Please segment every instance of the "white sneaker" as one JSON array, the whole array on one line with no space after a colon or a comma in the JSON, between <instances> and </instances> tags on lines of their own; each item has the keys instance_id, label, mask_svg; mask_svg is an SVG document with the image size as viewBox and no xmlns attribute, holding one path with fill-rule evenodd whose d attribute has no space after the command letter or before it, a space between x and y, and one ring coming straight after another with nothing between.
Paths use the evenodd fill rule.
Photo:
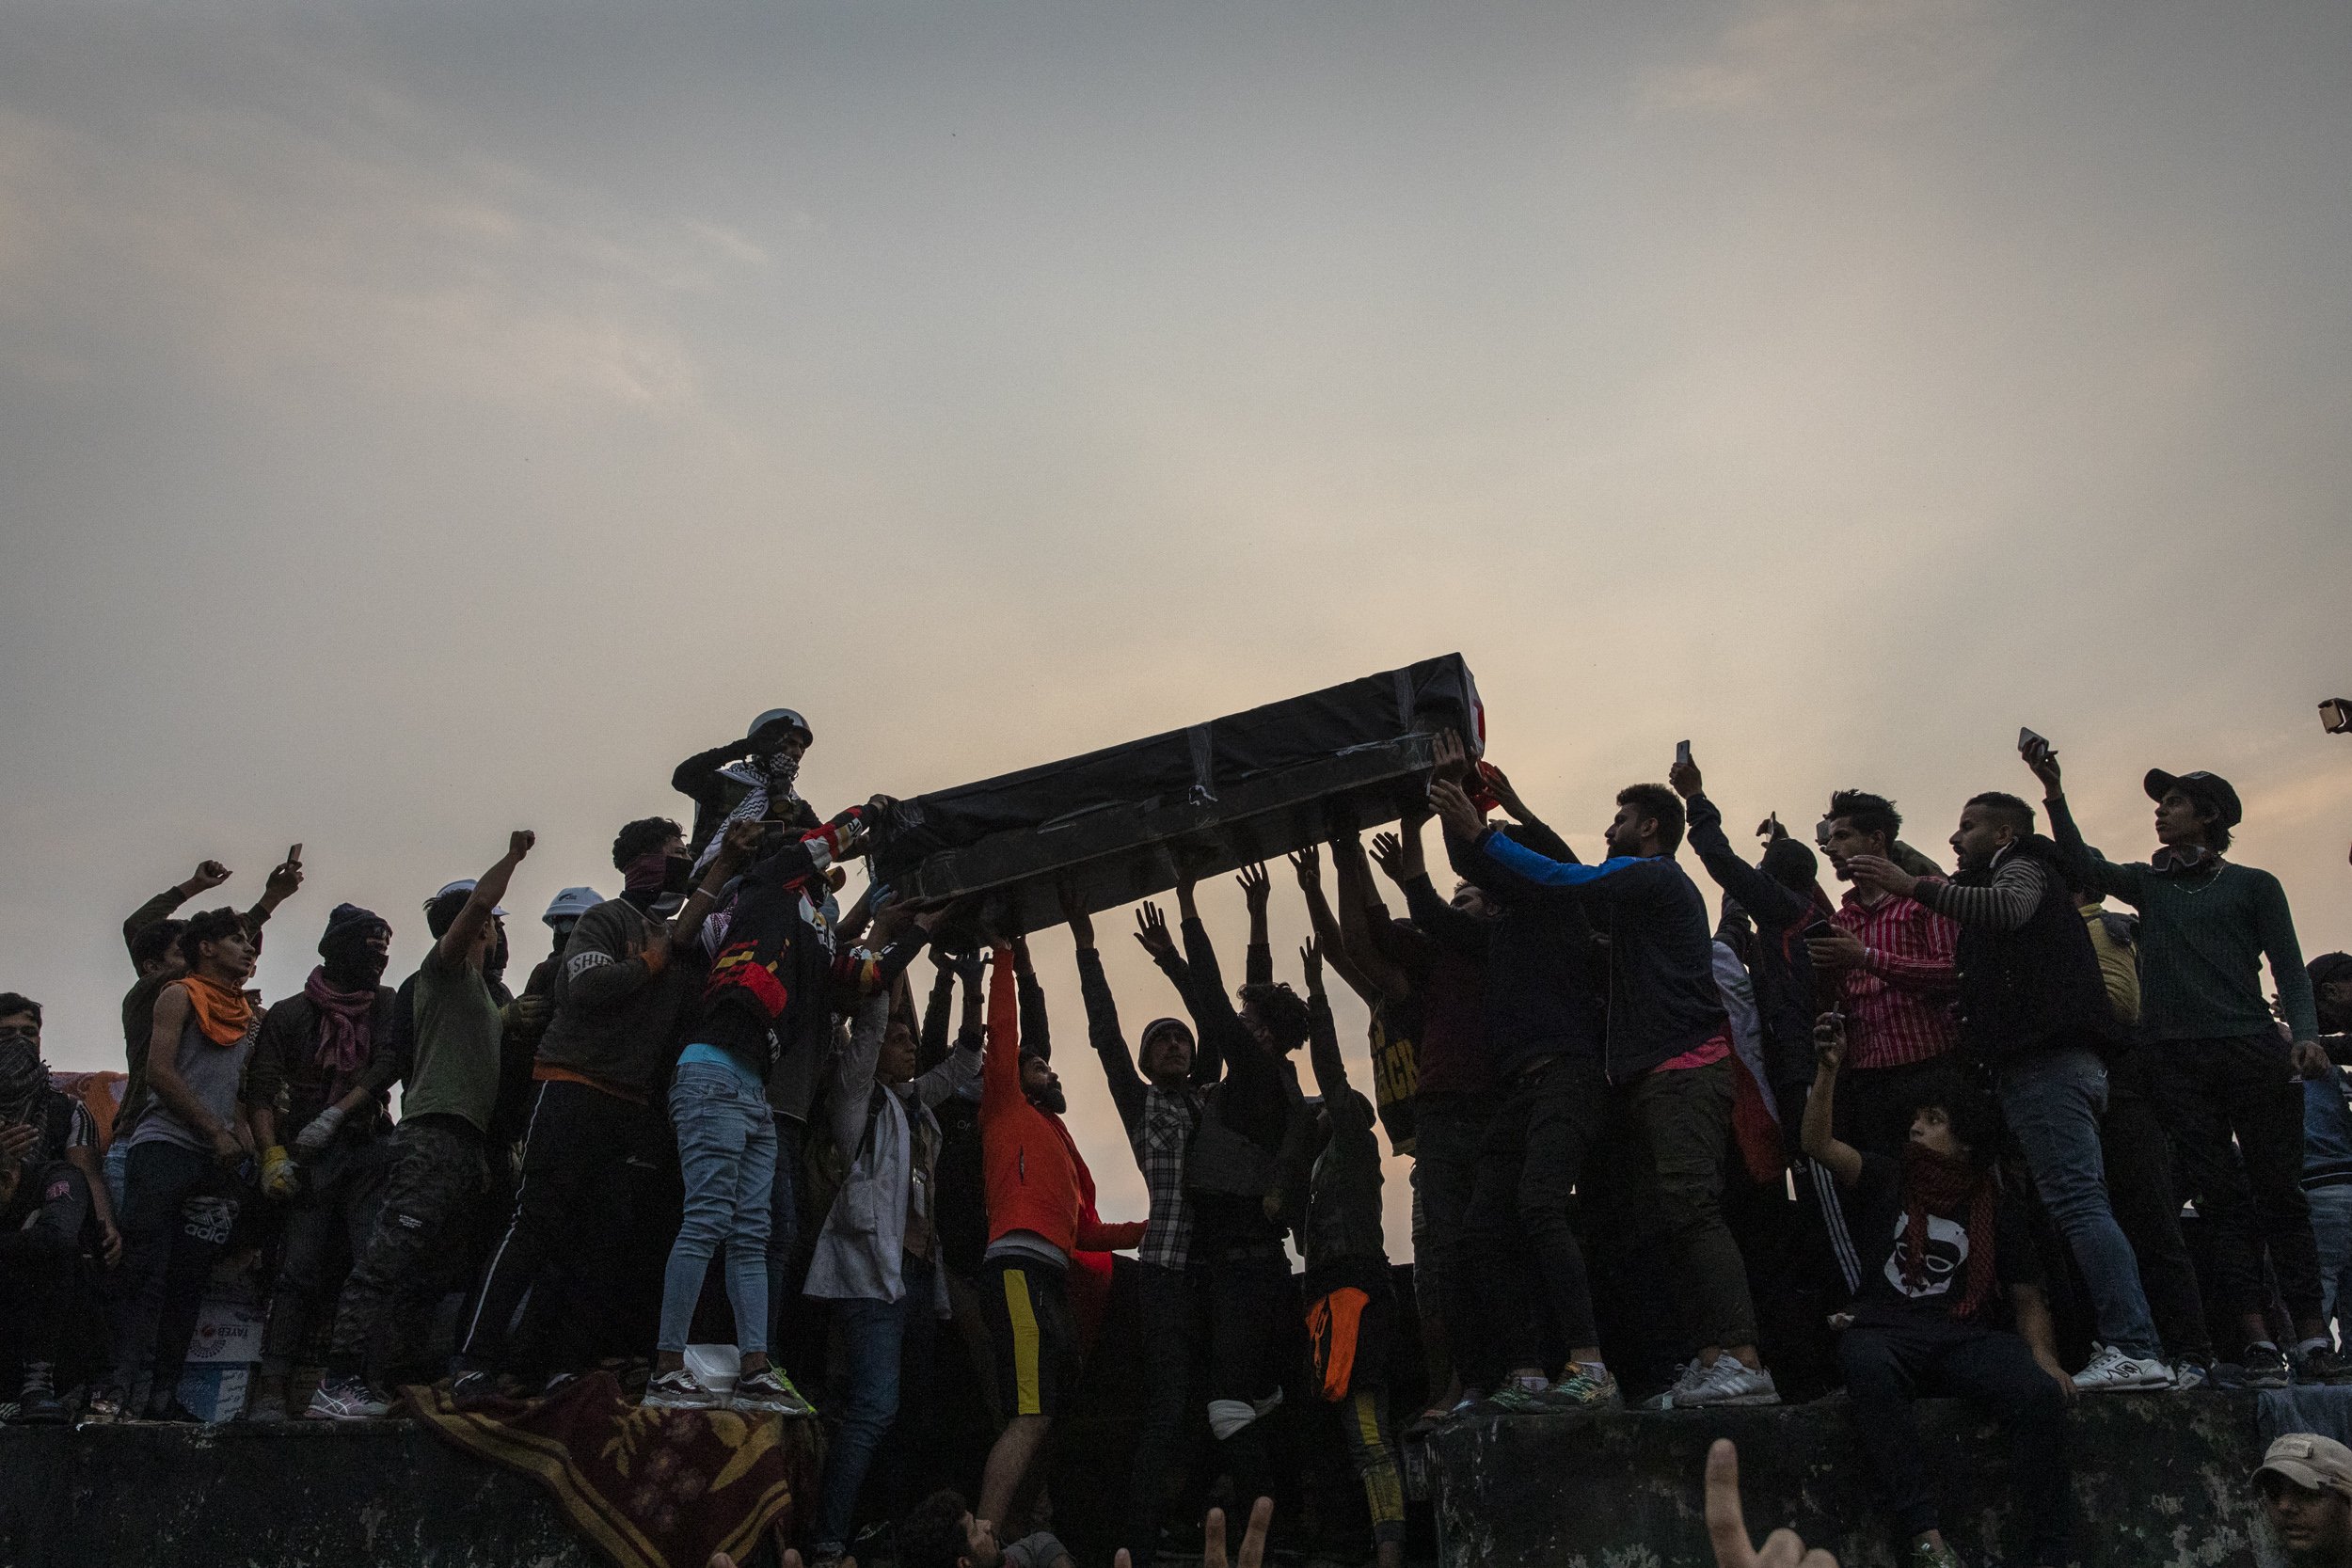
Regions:
<instances>
[{"instance_id":1,"label":"white sneaker","mask_svg":"<svg viewBox=\"0 0 2352 1568\"><path fill-rule=\"evenodd\" d=\"M1750 1368L1726 1352L1703 1370L1697 1386L1686 1395L1678 1384L1673 1408L1686 1408L1723 1405L1756 1405L1777 1404L1781 1400L1769 1370Z\"/></svg>"},{"instance_id":2,"label":"white sneaker","mask_svg":"<svg viewBox=\"0 0 2352 1568\"><path fill-rule=\"evenodd\" d=\"M2159 1359L2131 1357L2114 1346L2098 1346L2090 1364L2072 1379L2077 1391L2099 1392L2171 1387L2175 1377L2171 1369Z\"/></svg>"},{"instance_id":3,"label":"white sneaker","mask_svg":"<svg viewBox=\"0 0 2352 1568\"><path fill-rule=\"evenodd\" d=\"M1684 1368L1680 1376L1671 1388L1645 1402L1644 1409L1664 1410L1682 1407L1689 1403L1710 1372L1695 1355Z\"/></svg>"}]
</instances>

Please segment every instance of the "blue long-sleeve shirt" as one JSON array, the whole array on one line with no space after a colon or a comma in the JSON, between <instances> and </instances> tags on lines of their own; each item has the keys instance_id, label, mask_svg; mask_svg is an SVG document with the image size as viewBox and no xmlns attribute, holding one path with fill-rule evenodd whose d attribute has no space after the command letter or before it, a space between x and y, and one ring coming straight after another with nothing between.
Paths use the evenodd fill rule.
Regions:
<instances>
[{"instance_id":1,"label":"blue long-sleeve shirt","mask_svg":"<svg viewBox=\"0 0 2352 1568\"><path fill-rule=\"evenodd\" d=\"M1541 855L1488 827L1468 848L1492 878L1526 896L1575 899L1606 929L1611 942L1603 1059L1612 1081L1623 1081L1705 1043L1727 1029L1726 1013L1713 978L1712 939L1704 900L1691 879L1670 855L1611 858L1594 866Z\"/></svg>"}]
</instances>

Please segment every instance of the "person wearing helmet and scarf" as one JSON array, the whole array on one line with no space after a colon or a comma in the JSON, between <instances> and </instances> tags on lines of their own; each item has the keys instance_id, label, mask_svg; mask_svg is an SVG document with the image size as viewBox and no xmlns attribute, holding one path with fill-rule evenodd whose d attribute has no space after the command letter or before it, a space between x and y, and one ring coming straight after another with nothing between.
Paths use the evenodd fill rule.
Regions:
<instances>
[{"instance_id":1,"label":"person wearing helmet and scarf","mask_svg":"<svg viewBox=\"0 0 2352 1568\"><path fill-rule=\"evenodd\" d=\"M819 818L796 792L797 772L814 736L805 720L794 709L778 707L757 715L743 736L684 760L673 773L672 787L693 800L696 807L688 847L699 865L707 862L712 845L728 822L740 819L777 820L805 831L819 827Z\"/></svg>"}]
</instances>

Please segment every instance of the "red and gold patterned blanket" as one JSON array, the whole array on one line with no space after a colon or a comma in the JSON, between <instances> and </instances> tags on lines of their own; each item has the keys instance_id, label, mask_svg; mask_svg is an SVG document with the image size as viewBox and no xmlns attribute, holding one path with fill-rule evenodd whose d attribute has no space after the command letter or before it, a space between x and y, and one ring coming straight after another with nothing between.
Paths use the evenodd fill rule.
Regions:
<instances>
[{"instance_id":1,"label":"red and gold patterned blanket","mask_svg":"<svg viewBox=\"0 0 2352 1568\"><path fill-rule=\"evenodd\" d=\"M823 1439L817 1421L748 1417L732 1412L644 1409L627 1398L610 1371L599 1370L568 1383L549 1398L497 1401L467 1411L453 1408L444 1386L411 1386L402 1393L407 1412L458 1449L530 1476L548 1491L577 1531L619 1568L703 1568L717 1550L741 1558L771 1528L787 1531L795 1498L814 1487L821 1469Z\"/></svg>"}]
</instances>

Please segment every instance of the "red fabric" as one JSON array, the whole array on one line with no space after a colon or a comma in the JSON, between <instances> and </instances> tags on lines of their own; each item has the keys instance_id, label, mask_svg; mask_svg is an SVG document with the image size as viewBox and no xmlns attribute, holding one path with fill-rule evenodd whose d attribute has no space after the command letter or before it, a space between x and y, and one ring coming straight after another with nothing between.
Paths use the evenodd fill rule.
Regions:
<instances>
[{"instance_id":1,"label":"red fabric","mask_svg":"<svg viewBox=\"0 0 2352 1568\"><path fill-rule=\"evenodd\" d=\"M1870 951L1867 966L1844 973L1841 994L1851 1046L1847 1067L1864 1069L1916 1063L1945 1053L1957 1045L1956 923L1910 898L1892 895L1868 907L1850 890L1835 918Z\"/></svg>"},{"instance_id":2,"label":"red fabric","mask_svg":"<svg viewBox=\"0 0 2352 1568\"><path fill-rule=\"evenodd\" d=\"M1785 1141L1779 1125L1769 1107L1764 1094L1746 1063L1734 1053L1735 1101L1732 1115L1732 1132L1749 1177L1759 1184L1779 1182L1787 1167Z\"/></svg>"},{"instance_id":3,"label":"red fabric","mask_svg":"<svg viewBox=\"0 0 2352 1568\"><path fill-rule=\"evenodd\" d=\"M1020 1077L1019 1005L1009 948L999 948L992 967L980 1112L985 1185L991 1243L1012 1231L1026 1231L1045 1238L1064 1252L1125 1250L1139 1244L1145 1227L1141 1222L1105 1226L1097 1215L1095 1188L1089 1168L1061 1118L1033 1106L1022 1091Z\"/></svg>"},{"instance_id":4,"label":"red fabric","mask_svg":"<svg viewBox=\"0 0 2352 1568\"><path fill-rule=\"evenodd\" d=\"M1089 1351L1107 1314L1115 1266L1114 1254L1104 1251L1082 1251L1073 1253L1066 1278L1067 1291L1079 1336L1082 1354Z\"/></svg>"},{"instance_id":5,"label":"red fabric","mask_svg":"<svg viewBox=\"0 0 2352 1568\"><path fill-rule=\"evenodd\" d=\"M547 1399L492 1401L477 1410L457 1410L443 1387L419 1386L403 1390L404 1409L436 1434L463 1451L529 1476L547 1489L577 1534L619 1568L705 1568L715 1551L742 1559L771 1530L787 1533L795 1500L817 1486L824 1443L817 1421L749 1417L733 1412L645 1409L628 1399L610 1371L601 1370L573 1381Z\"/></svg>"}]
</instances>

